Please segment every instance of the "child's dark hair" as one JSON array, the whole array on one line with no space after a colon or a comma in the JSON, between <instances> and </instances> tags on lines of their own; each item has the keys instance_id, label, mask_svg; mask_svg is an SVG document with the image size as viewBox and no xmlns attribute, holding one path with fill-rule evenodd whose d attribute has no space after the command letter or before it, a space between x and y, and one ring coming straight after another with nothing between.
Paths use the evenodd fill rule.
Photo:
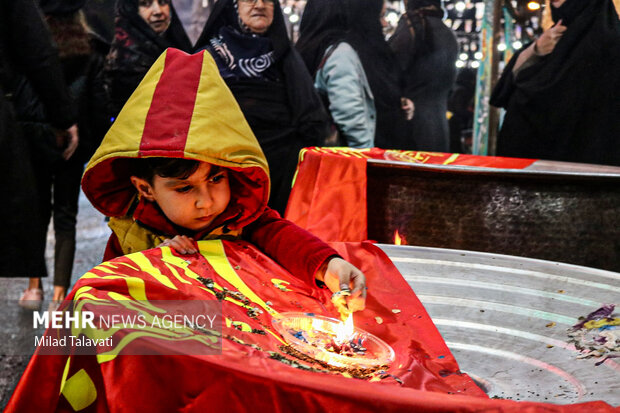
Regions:
<instances>
[{"instance_id":1,"label":"child's dark hair","mask_svg":"<svg viewBox=\"0 0 620 413\"><path fill-rule=\"evenodd\" d=\"M133 175L138 177L144 179L152 185L154 176L157 175L166 178L171 178L186 179L194 173L198 169L200 162L195 160L180 158L148 157L150 158L140 158L135 160Z\"/></svg>"}]
</instances>

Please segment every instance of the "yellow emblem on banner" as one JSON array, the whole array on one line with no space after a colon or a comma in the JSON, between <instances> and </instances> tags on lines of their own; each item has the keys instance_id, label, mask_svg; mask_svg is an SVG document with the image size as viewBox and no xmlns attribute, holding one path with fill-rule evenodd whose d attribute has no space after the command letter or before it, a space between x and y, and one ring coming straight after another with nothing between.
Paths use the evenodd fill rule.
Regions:
<instances>
[{"instance_id":1,"label":"yellow emblem on banner","mask_svg":"<svg viewBox=\"0 0 620 413\"><path fill-rule=\"evenodd\" d=\"M75 411L80 411L91 405L97 399L97 391L94 383L84 369L81 369L71 377L65 381L60 393L66 398L66 399Z\"/></svg>"}]
</instances>

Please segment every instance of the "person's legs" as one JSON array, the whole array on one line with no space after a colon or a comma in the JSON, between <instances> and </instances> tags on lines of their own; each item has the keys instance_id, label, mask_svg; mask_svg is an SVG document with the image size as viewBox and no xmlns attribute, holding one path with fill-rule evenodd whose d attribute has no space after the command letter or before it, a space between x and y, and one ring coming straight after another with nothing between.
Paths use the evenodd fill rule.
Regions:
<instances>
[{"instance_id":1,"label":"person's legs","mask_svg":"<svg viewBox=\"0 0 620 413\"><path fill-rule=\"evenodd\" d=\"M38 262L37 269L38 267L39 277L30 277L28 287L23 293L18 302L21 307L29 309L39 309L41 305L43 297L43 292L41 278L47 276L47 270L45 262L45 247L47 239L47 230L51 212L51 175L49 165L39 161L33 163L34 178L37 191L38 209L39 215L30 218L37 223L36 228L31 236L31 244L33 253L32 260Z\"/></svg>"},{"instance_id":2,"label":"person's legs","mask_svg":"<svg viewBox=\"0 0 620 413\"><path fill-rule=\"evenodd\" d=\"M70 284L76 245L76 227L80 182L83 170L83 166L81 162L71 159L56 170L54 181L54 193L53 214L55 237L54 286L53 302L63 301Z\"/></svg>"}]
</instances>

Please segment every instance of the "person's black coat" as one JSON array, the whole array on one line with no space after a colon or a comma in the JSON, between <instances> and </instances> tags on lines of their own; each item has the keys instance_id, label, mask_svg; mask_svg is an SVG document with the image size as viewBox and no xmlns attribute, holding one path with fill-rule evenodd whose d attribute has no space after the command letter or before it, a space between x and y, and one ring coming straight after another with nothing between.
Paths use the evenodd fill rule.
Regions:
<instances>
[{"instance_id":1,"label":"person's black coat","mask_svg":"<svg viewBox=\"0 0 620 413\"><path fill-rule=\"evenodd\" d=\"M87 54L72 56L61 59L64 77L71 94L76 100L78 108L78 118L79 144L72 157L73 161L84 163L88 161L102 140L110 125L110 119L107 113L108 97L104 87L103 70L105 58L109 50L109 44L102 38L95 33L90 32L88 36L91 51ZM22 130L30 144L34 162L46 164L50 166L62 161L62 148L57 146L54 132L47 110L39 96L26 76L16 72L8 86L11 92L16 118L20 124Z\"/></svg>"},{"instance_id":2,"label":"person's black coat","mask_svg":"<svg viewBox=\"0 0 620 413\"><path fill-rule=\"evenodd\" d=\"M6 85L15 72L22 73L27 77L42 100L50 116L50 121L56 128L65 129L76 123L76 110L63 79L63 75L56 51L52 44L50 35L33 0L0 0L0 177L4 198L0 205L0 214L4 221L0 239L4 249L0 255L0 277L37 277L43 275L39 272L41 263L31 257L43 256L44 251L33 251L29 241L37 226L36 194L28 146L15 120L14 111Z\"/></svg>"},{"instance_id":3,"label":"person's black coat","mask_svg":"<svg viewBox=\"0 0 620 413\"><path fill-rule=\"evenodd\" d=\"M384 2L380 0L348 0L346 7L348 32L345 39L355 50L359 57L373 95L376 112L375 146L386 149L412 149L408 131L409 121L406 120L406 115L402 108L401 98L404 97L402 77L395 55L388 44L384 37L380 18Z\"/></svg>"},{"instance_id":4,"label":"person's black coat","mask_svg":"<svg viewBox=\"0 0 620 413\"><path fill-rule=\"evenodd\" d=\"M466 149L465 145L461 142L461 138L471 139L471 133L473 125L474 105L477 73L475 69L471 68L463 68L457 76L456 84L450 95L448 102L448 109L452 115L449 120L450 138L450 152L457 153L462 153ZM467 130L467 136L463 135Z\"/></svg>"},{"instance_id":5,"label":"person's black coat","mask_svg":"<svg viewBox=\"0 0 620 413\"><path fill-rule=\"evenodd\" d=\"M620 22L614 6L611 0L589 0L586 5L580 0L568 0L563 6L577 6L577 13L569 19L563 18L562 23L571 22L551 54L541 58L533 64L520 70L514 76L513 69L519 54L514 56L506 67L491 97L491 105L506 108L506 114L498 136L497 155L505 156L600 164L620 165Z\"/></svg>"},{"instance_id":6,"label":"person's black coat","mask_svg":"<svg viewBox=\"0 0 620 413\"><path fill-rule=\"evenodd\" d=\"M403 15L390 42L391 47L399 57L399 62L404 74L404 96L412 100L415 106L415 114L410 126L410 149L445 152L449 151L449 129L446 117L448 98L456 77L456 63L458 51L458 43L451 29L444 24L441 18L443 11L439 8L432 13L420 16L419 9L415 9L415 2L409 2L407 14ZM422 5L434 2L416 2Z\"/></svg>"},{"instance_id":7,"label":"person's black coat","mask_svg":"<svg viewBox=\"0 0 620 413\"><path fill-rule=\"evenodd\" d=\"M105 59L110 47L107 41L95 33L89 33L91 49L91 53L84 66L77 69L77 74L66 81L70 82L72 91L77 100L78 106L78 125L80 136L80 143L74 156L82 162L87 162L94 153L101 142L110 125L110 117L106 110L108 106L108 96L104 86L103 74Z\"/></svg>"}]
</instances>

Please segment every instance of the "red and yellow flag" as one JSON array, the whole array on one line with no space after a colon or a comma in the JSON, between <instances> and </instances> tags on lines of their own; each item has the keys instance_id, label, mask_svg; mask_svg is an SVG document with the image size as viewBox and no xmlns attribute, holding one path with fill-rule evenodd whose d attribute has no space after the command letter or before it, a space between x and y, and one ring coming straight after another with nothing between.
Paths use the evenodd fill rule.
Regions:
<instances>
[{"instance_id":1,"label":"red and yellow flag","mask_svg":"<svg viewBox=\"0 0 620 413\"><path fill-rule=\"evenodd\" d=\"M601 402L567 406L488 399L466 374L460 372L457 364L419 300L385 254L371 243L333 245L342 256L360 268L368 277L367 309L354 315L356 325L383 339L395 350L396 358L389 368L358 378L307 359L300 359L290 352L272 326L272 320L285 311L301 311L337 317L329 291L309 285L285 270L247 242L199 241L199 254L181 256L165 247L128 255L96 266L79 280L68 299L78 306L83 305L95 310L98 301L146 307L157 300L222 300L223 319L221 333L222 352L218 355L127 355L129 350L144 346L181 346L188 336L161 335L154 340L136 334L119 346L91 356L45 356L37 352L30 362L7 407L8 412L37 411L75 411L88 412L133 411L171 412L176 411L368 411L464 412L485 411L613 411L611 407ZM190 334L201 338L200 330ZM88 335L109 333L89 331Z\"/></svg>"}]
</instances>

